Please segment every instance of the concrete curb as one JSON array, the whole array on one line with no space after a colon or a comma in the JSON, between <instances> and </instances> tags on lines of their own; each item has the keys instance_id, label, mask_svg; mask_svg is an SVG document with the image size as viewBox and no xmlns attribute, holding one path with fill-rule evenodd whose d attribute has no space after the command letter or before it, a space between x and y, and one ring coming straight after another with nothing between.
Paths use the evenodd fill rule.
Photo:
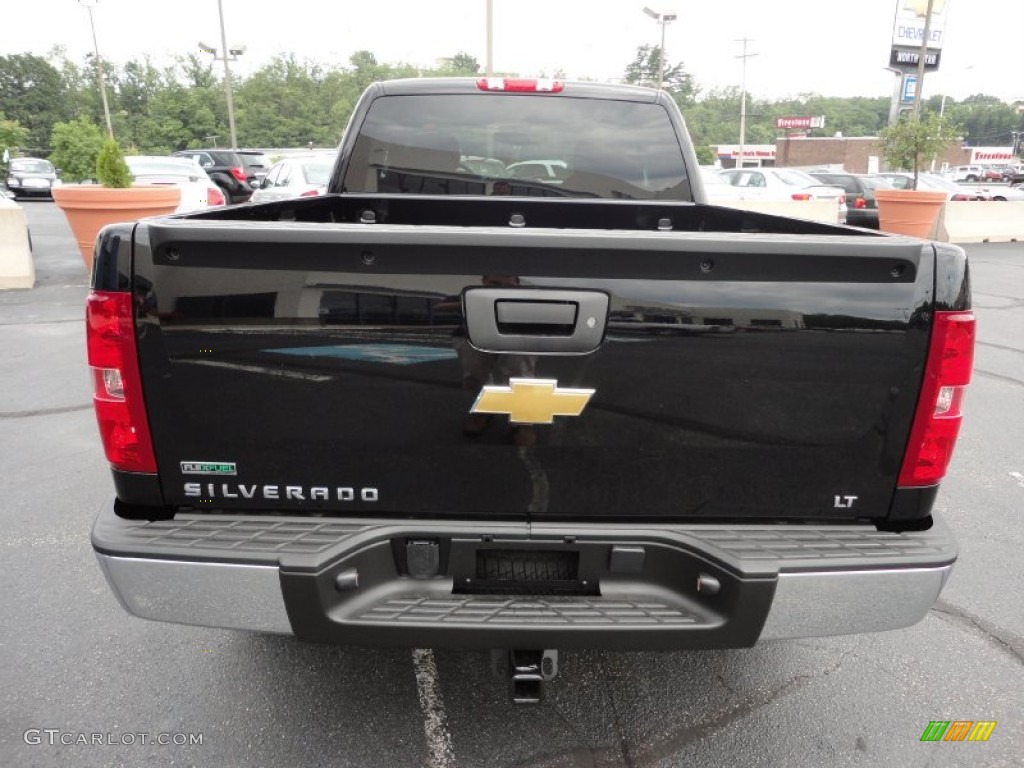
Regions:
<instances>
[{"instance_id":1,"label":"concrete curb","mask_svg":"<svg viewBox=\"0 0 1024 768\"><path fill-rule=\"evenodd\" d=\"M1024 241L1024 201L952 201L946 203L941 211L934 231L936 240L957 243L1001 242Z\"/></svg>"},{"instance_id":2,"label":"concrete curb","mask_svg":"<svg viewBox=\"0 0 1024 768\"><path fill-rule=\"evenodd\" d=\"M0 290L13 289L30 289L34 287L35 277L35 269L32 257L26 220L24 210L18 205L4 197L0 197Z\"/></svg>"}]
</instances>

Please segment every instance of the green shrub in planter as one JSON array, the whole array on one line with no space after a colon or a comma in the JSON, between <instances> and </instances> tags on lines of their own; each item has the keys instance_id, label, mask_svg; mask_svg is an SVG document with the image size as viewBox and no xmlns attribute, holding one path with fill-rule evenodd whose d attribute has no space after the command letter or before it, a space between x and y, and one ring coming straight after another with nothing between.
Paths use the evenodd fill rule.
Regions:
<instances>
[{"instance_id":1,"label":"green shrub in planter","mask_svg":"<svg viewBox=\"0 0 1024 768\"><path fill-rule=\"evenodd\" d=\"M97 178L101 185L108 188L129 188L132 184L131 174L117 143L113 138L107 138L97 157L96 166Z\"/></svg>"}]
</instances>

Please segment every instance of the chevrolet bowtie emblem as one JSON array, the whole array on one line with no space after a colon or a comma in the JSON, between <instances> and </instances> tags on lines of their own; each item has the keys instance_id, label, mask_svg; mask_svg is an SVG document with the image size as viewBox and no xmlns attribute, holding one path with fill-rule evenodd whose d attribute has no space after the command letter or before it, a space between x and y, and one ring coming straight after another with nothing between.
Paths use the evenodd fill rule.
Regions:
<instances>
[{"instance_id":1,"label":"chevrolet bowtie emblem","mask_svg":"<svg viewBox=\"0 0 1024 768\"><path fill-rule=\"evenodd\" d=\"M471 409L471 413L494 414L508 414L512 423L527 424L552 424L554 416L579 416L596 390L590 389L559 389L556 380L511 378L508 386L484 386Z\"/></svg>"}]
</instances>

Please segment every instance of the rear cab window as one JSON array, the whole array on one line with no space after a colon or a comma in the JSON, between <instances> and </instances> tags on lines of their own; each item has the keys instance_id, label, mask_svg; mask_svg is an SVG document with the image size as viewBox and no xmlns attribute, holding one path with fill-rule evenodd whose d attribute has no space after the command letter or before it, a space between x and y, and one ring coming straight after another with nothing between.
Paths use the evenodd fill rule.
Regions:
<instances>
[{"instance_id":1,"label":"rear cab window","mask_svg":"<svg viewBox=\"0 0 1024 768\"><path fill-rule=\"evenodd\" d=\"M373 101L359 132L343 182L344 193L395 193L437 195L501 195L642 200L646 199L693 200L681 148L667 110L658 104L614 100L530 95L423 94L382 96Z\"/></svg>"}]
</instances>

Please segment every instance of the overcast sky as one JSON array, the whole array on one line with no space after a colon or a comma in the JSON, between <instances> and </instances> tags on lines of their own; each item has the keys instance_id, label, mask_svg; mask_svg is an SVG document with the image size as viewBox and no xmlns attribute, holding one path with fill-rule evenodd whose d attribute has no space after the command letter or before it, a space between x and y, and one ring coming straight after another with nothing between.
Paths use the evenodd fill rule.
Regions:
<instances>
[{"instance_id":1,"label":"overcast sky","mask_svg":"<svg viewBox=\"0 0 1024 768\"><path fill-rule=\"evenodd\" d=\"M645 5L679 14L667 27L666 48L671 62L681 61L703 88L740 84L740 38L749 37L747 87L755 96L775 98L807 92L838 96L890 95L894 76L883 69L887 65L897 0L646 0L494 0L494 69L532 76L562 70L570 77L619 78L639 45L659 43L660 26L642 12ZM229 47L247 45L247 53L236 66L244 74L280 52L328 64L344 65L353 51L367 48L382 62L432 66L437 59L463 50L485 63L485 0L292 0L223 0ZM957 99L980 91L1007 100L1024 97L1024 69L1018 44L1024 29L1024 0L949 0L940 72L926 78L924 95L945 93ZM198 50L199 41L221 47L216 0L99 0L93 11L101 55L117 63L148 54L159 65L171 63L175 55ZM87 11L75 0L3 0L0 54L30 53L44 55L55 45L63 45L75 61L92 49Z\"/></svg>"}]
</instances>

